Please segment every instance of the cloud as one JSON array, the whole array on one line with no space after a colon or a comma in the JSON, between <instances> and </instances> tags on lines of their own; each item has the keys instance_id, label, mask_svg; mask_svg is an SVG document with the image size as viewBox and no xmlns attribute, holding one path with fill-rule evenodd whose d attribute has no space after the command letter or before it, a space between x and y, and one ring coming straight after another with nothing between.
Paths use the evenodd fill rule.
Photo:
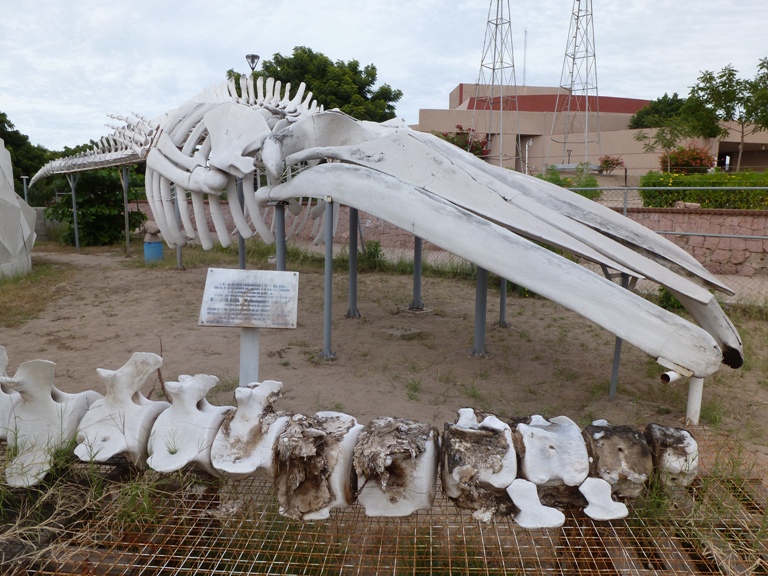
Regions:
<instances>
[{"instance_id":1,"label":"cloud","mask_svg":"<svg viewBox=\"0 0 768 576\"><path fill-rule=\"evenodd\" d=\"M215 3L199 0L117 0L107 3L95 0L36 0L32 2L6 2L0 22L0 109L35 143L54 149L77 145L107 134L107 114L136 112L152 118L175 107L210 84L221 81L229 68L247 72L244 54L254 52L271 59L275 53L290 54L294 46L304 45L335 60L354 60L377 66L379 80L405 92L396 111L410 123L417 122L419 108L446 108L450 90L461 82L474 83L478 76L489 16L494 19L496 3L483 0L409 0L364 3L345 0L322 4L309 0L235 0ZM758 60L766 55L763 27L768 18L768 4L718 0L700 0L695 4L676 2L594 3L594 21L599 89L603 95L656 98L667 92L686 95L702 70L718 70L731 62L745 78L754 75ZM517 84L557 85L560 80L571 15L569 2L511 1L512 13L508 15L513 35Z\"/></svg>"}]
</instances>

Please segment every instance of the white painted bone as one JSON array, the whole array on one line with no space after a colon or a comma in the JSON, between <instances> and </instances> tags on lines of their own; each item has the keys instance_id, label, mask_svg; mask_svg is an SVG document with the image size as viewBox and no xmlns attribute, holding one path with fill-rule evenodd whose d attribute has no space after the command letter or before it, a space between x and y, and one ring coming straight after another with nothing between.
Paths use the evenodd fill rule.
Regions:
<instances>
[{"instance_id":1,"label":"white painted bone","mask_svg":"<svg viewBox=\"0 0 768 576\"><path fill-rule=\"evenodd\" d=\"M614 501L611 497L611 485L601 478L588 477L579 487L579 490L588 501L588 505L584 510L585 514L595 520L601 521L614 520L624 518L628 515L628 507L623 503Z\"/></svg>"},{"instance_id":2,"label":"white painted bone","mask_svg":"<svg viewBox=\"0 0 768 576\"><path fill-rule=\"evenodd\" d=\"M510 497L519 510L514 519L517 524L524 528L529 529L557 528L562 526L566 520L564 514L556 508L542 505L538 497L537 486L533 483L524 479L519 478L514 480L507 490Z\"/></svg>"},{"instance_id":3,"label":"white painted bone","mask_svg":"<svg viewBox=\"0 0 768 576\"><path fill-rule=\"evenodd\" d=\"M274 481L277 493L280 513L289 517L302 520L320 520L328 518L332 509L349 507L354 501L354 490L351 484L353 452L358 436L364 427L353 417L340 412L319 412L310 418L303 415L294 415L288 425L280 435L277 442Z\"/></svg>"},{"instance_id":4,"label":"white painted bone","mask_svg":"<svg viewBox=\"0 0 768 576\"><path fill-rule=\"evenodd\" d=\"M522 476L539 486L555 486L561 484L569 486L579 486L587 477L589 466L587 450L579 428L573 421L564 416L555 417L548 421L539 415L533 415L529 424L521 423L517 425L517 432L524 446L522 457Z\"/></svg>"},{"instance_id":5,"label":"white painted bone","mask_svg":"<svg viewBox=\"0 0 768 576\"><path fill-rule=\"evenodd\" d=\"M610 426L606 420L598 420L583 429L582 434L585 440L590 459L590 476L602 478L611 485L612 492L624 497L636 497L642 492L653 471L652 454L647 442L640 431L630 426Z\"/></svg>"},{"instance_id":6,"label":"white painted bone","mask_svg":"<svg viewBox=\"0 0 768 576\"><path fill-rule=\"evenodd\" d=\"M354 453L354 463L358 487L358 500L369 516L407 516L419 510L430 510L436 494L439 457L439 442L437 431L431 426L410 420L380 417L367 424L358 438Z\"/></svg>"},{"instance_id":7,"label":"white painted bone","mask_svg":"<svg viewBox=\"0 0 768 576\"><path fill-rule=\"evenodd\" d=\"M89 403L97 394L93 392L66 394L56 390L54 384L54 363L46 360L32 360L21 364L13 377L0 376L0 384L5 392L18 394L18 400L13 402L8 425L8 443L15 455L7 464L5 469L6 483L11 486L32 486L41 482L52 466L56 451L67 446L75 437L79 422L88 409Z\"/></svg>"},{"instance_id":8,"label":"white painted bone","mask_svg":"<svg viewBox=\"0 0 768 576\"><path fill-rule=\"evenodd\" d=\"M171 406L160 414L154 424L148 440L147 452L149 456L147 462L149 467L159 472L174 472L190 465L195 465L211 474L218 474L211 462L211 446L226 414L235 409L228 406L213 406L207 402L205 396L218 382L218 377L202 374L192 376L180 375L178 381L166 382L164 388L171 400Z\"/></svg>"},{"instance_id":9,"label":"white painted bone","mask_svg":"<svg viewBox=\"0 0 768 576\"><path fill-rule=\"evenodd\" d=\"M275 443L278 437L290 420L290 416L280 413L275 413L272 404L282 390L282 382L267 380L239 387L235 390L236 412L225 420L216 435L211 448L211 463L218 472L234 478L255 475L271 481L273 476Z\"/></svg>"},{"instance_id":10,"label":"white painted bone","mask_svg":"<svg viewBox=\"0 0 768 576\"><path fill-rule=\"evenodd\" d=\"M441 478L444 493L460 507L473 510L473 517L482 521L489 521L494 514L507 514L511 508L505 492L517 476L517 459L510 427L492 415L484 415L481 422L473 408L462 408L458 412L457 422L453 425L447 424L443 438L443 462Z\"/></svg>"},{"instance_id":11,"label":"white painted bone","mask_svg":"<svg viewBox=\"0 0 768 576\"><path fill-rule=\"evenodd\" d=\"M654 424L649 424L644 431L644 435L653 454L654 467L662 483L671 486L687 486L694 480L697 474L699 461L698 454L698 444L690 432L681 428L671 427Z\"/></svg>"},{"instance_id":12,"label":"white painted bone","mask_svg":"<svg viewBox=\"0 0 768 576\"><path fill-rule=\"evenodd\" d=\"M14 391L7 393L0 388L0 441L6 441L10 430L10 419L14 407L21 399L18 393ZM8 363L8 358L7 353L4 347L0 346L0 378L5 377Z\"/></svg>"},{"instance_id":13,"label":"white painted bone","mask_svg":"<svg viewBox=\"0 0 768 576\"><path fill-rule=\"evenodd\" d=\"M105 462L116 456L122 455L133 465L143 467L146 463L147 444L152 427L159 414L171 405L166 401L150 401L139 391L152 373L162 366L162 357L151 353L134 353L126 364L116 371L98 368L97 373L103 382L107 391L104 397L93 404L83 418L78 428L75 454L83 461Z\"/></svg>"}]
</instances>

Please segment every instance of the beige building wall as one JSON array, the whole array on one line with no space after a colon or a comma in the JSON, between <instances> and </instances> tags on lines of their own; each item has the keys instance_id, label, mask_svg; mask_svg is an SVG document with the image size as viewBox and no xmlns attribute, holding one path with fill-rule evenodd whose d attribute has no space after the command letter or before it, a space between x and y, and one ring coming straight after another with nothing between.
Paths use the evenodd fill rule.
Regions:
<instances>
[{"instance_id":1,"label":"beige building wall","mask_svg":"<svg viewBox=\"0 0 768 576\"><path fill-rule=\"evenodd\" d=\"M455 132L457 124L466 129L473 127L478 134L491 135L491 161L498 162L500 158L505 167L535 174L543 172L547 165L577 164L585 161L597 166L602 155L620 156L625 162L628 176L636 178L652 170L658 170L661 151L646 152L642 143L635 141L637 131L626 128L633 113L603 112L588 115L589 128L585 138L585 113L571 113L572 127L567 143L563 135L567 114L554 114L554 104L549 111L523 111L475 110L469 109L477 95L482 98L490 96L490 87L471 84L460 84L449 95L449 109L422 109L419 113L419 123L414 128L421 131L434 133ZM742 160L742 169L761 170L768 168L768 132L759 132L746 138ZM708 149L712 155L722 163L724 155L730 155L729 168L735 170L740 134L735 126L724 139L695 139L697 144ZM542 100L540 107L558 93L565 94L566 90L548 87L506 87L503 96L539 96ZM641 101L600 96L601 107L641 106ZM503 136L498 136L499 114L502 115ZM536 103L527 102L525 106L536 107ZM516 134L520 134L520 145L517 141ZM648 135L653 135L654 130L647 130ZM597 128L599 120L599 143Z\"/></svg>"}]
</instances>

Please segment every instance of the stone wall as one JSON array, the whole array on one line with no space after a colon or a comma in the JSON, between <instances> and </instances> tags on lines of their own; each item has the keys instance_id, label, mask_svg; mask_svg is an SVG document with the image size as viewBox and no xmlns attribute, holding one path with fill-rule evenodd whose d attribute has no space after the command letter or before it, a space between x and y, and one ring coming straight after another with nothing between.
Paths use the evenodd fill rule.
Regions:
<instances>
[{"instance_id":1,"label":"stone wall","mask_svg":"<svg viewBox=\"0 0 768 576\"><path fill-rule=\"evenodd\" d=\"M768 211L697 209L670 209L630 208L627 215L632 219L656 232L680 232L721 235L726 236L768 236ZM768 240L753 238L740 238L713 236L667 236L690 253L711 272L717 274L732 274L748 277L756 275L768 275Z\"/></svg>"},{"instance_id":2,"label":"stone wall","mask_svg":"<svg viewBox=\"0 0 768 576\"><path fill-rule=\"evenodd\" d=\"M768 236L768 211L687 209L628 208L628 217L652 230L659 232L681 232L735 236ZM733 274L746 277L768 275L768 240L724 237L686 236L665 235L690 253L711 272L717 274ZM374 240L381 243L382 247L409 250L413 247L413 235L361 211L359 223L364 241ZM348 243L349 234L347 206L340 208L336 238L337 243ZM320 221L307 218L298 235L300 239L309 240L317 230ZM222 207L230 230L235 229L229 217L228 206L224 203ZM140 202L139 206L152 219L147 202ZM424 250L441 250L436 246L425 243ZM212 224L209 219L209 229L213 230Z\"/></svg>"}]
</instances>

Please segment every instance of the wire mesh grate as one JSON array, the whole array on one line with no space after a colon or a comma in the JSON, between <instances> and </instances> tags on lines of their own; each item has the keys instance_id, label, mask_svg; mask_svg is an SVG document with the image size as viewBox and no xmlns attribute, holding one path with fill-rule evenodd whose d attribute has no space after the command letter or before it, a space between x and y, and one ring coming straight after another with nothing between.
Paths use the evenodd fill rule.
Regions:
<instances>
[{"instance_id":1,"label":"wire mesh grate","mask_svg":"<svg viewBox=\"0 0 768 576\"><path fill-rule=\"evenodd\" d=\"M98 491L98 504L60 528L54 540L42 542L35 554L10 555L11 530L0 537L0 549L6 560L0 562L1 573L50 575L281 574L403 575L456 574L482 575L523 574L615 575L634 574L768 574L768 487L763 483L764 473L749 467L744 471L744 456L729 445L716 448L720 456L710 454L710 447L702 448L704 472L689 488L654 490L630 504L630 516L620 521L594 522L579 509L566 509L566 523L561 529L523 530L507 517L480 523L439 493L432 510L403 518L368 518L360 505L334 511L327 521L304 523L281 517L270 483L253 477L237 480L214 479L190 473L165 477L147 471L117 474L122 466L91 468L77 463L70 466L77 471L65 480L82 486L84 479L97 477L101 483L90 484L90 492ZM739 470L727 459L737 455Z\"/></svg>"}]
</instances>

